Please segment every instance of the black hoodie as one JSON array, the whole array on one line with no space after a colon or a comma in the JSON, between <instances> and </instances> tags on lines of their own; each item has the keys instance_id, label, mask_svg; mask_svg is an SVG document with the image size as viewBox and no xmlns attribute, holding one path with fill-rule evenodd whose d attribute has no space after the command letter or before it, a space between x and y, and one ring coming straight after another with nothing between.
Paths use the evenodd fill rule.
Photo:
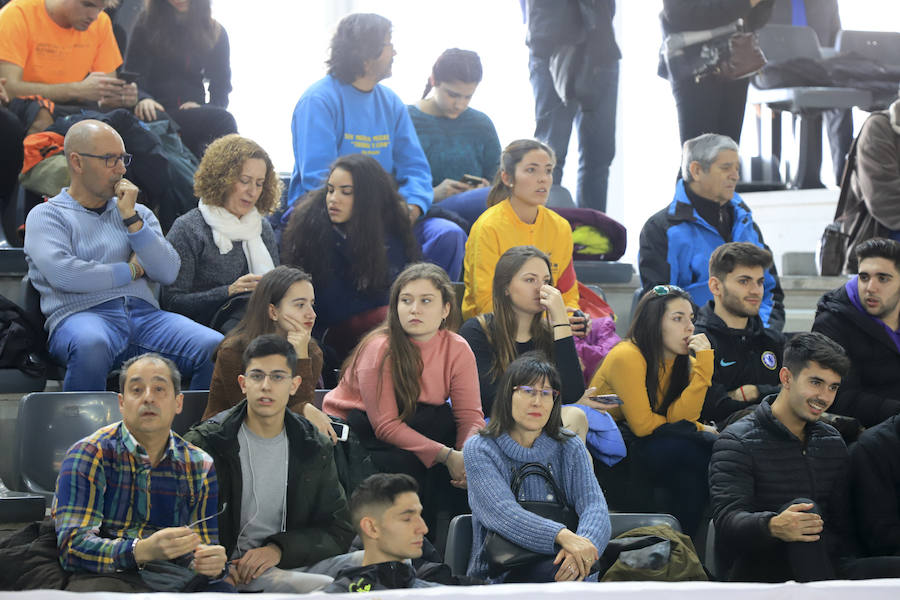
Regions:
<instances>
[{"instance_id":1,"label":"black hoodie","mask_svg":"<svg viewBox=\"0 0 900 600\"><path fill-rule=\"evenodd\" d=\"M731 329L714 312L714 299L700 308L695 325L695 333L705 333L715 351L716 360L712 383L708 390L701 415L701 420L722 423L734 412L756 404L731 399L727 393L743 385L756 385L759 390L757 401L770 394L777 394L780 389L779 372L782 362L785 341L782 333L764 327L759 316L750 317L745 329Z\"/></svg>"},{"instance_id":2,"label":"black hoodie","mask_svg":"<svg viewBox=\"0 0 900 600\"><path fill-rule=\"evenodd\" d=\"M828 412L854 417L865 427L871 427L896 414L900 414L900 351L880 323L853 305L844 285L824 294L817 304L817 310L812 330L827 335L845 349L851 359L851 367L847 376L843 378L834 402Z\"/></svg>"}]
</instances>

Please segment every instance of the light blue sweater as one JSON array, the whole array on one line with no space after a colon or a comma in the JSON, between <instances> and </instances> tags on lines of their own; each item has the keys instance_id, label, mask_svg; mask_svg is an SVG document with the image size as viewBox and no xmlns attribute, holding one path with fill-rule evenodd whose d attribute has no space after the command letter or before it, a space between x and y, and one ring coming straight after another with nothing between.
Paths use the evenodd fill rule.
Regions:
<instances>
[{"instance_id":1,"label":"light blue sweater","mask_svg":"<svg viewBox=\"0 0 900 600\"><path fill-rule=\"evenodd\" d=\"M531 448L522 447L505 433L496 439L475 434L466 442L463 450L468 486L469 503L472 510L473 544L467 575L488 580L488 565L483 548L487 532L494 531L524 548L550 555L560 551L553 541L564 525L539 516L526 510L519 505L510 488L513 472L527 462L537 462L548 466L570 506L574 506L580 520L576 533L591 540L601 555L609 540L611 528L606 502L592 469L586 448L577 436L558 442L542 433ZM532 476L524 479L519 500L548 500L552 498L552 490L541 478Z\"/></svg>"},{"instance_id":2,"label":"light blue sweater","mask_svg":"<svg viewBox=\"0 0 900 600\"><path fill-rule=\"evenodd\" d=\"M399 192L408 203L420 207L424 215L431 205L433 196L431 171L406 108L396 93L379 83L369 92L364 92L329 75L308 88L298 101L293 114L291 127L295 162L288 193L287 204L292 205L305 193L325 185L331 163L339 156L362 153L377 159L384 169L396 179Z\"/></svg>"},{"instance_id":3,"label":"light blue sweater","mask_svg":"<svg viewBox=\"0 0 900 600\"><path fill-rule=\"evenodd\" d=\"M180 257L163 236L158 221L150 209L140 204L134 205L143 220L143 226L136 233L129 233L123 223L114 197L109 200L102 215L87 209L68 194L68 188L63 188L60 194L33 208L26 219L26 234L24 248L29 268L28 275L41 297L41 308L46 318L46 327L50 335L61 321L70 315L119 297L130 296L140 298L154 306L158 305L147 279L164 284L171 284L179 273ZM127 263L133 251L145 271L145 276L135 281L131 281L131 272Z\"/></svg>"}]
</instances>

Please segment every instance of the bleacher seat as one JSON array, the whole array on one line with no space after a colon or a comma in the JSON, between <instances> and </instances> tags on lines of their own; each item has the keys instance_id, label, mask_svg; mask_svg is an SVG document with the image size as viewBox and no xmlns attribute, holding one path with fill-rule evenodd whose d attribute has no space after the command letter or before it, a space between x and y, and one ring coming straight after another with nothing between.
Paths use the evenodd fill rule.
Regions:
<instances>
[{"instance_id":1,"label":"bleacher seat","mask_svg":"<svg viewBox=\"0 0 900 600\"><path fill-rule=\"evenodd\" d=\"M0 479L0 523L17 523L43 520L46 507L46 500L44 496L25 492L10 491L4 482Z\"/></svg>"},{"instance_id":2,"label":"bleacher seat","mask_svg":"<svg viewBox=\"0 0 900 600\"><path fill-rule=\"evenodd\" d=\"M462 575L466 573L472 550L472 519L471 514L463 514L453 518L450 523L445 553L445 563L451 568L451 572L455 575ZM673 515L659 513L610 513L611 539L625 532L638 527L658 525L668 525L676 531L681 532L680 523Z\"/></svg>"},{"instance_id":3,"label":"bleacher seat","mask_svg":"<svg viewBox=\"0 0 900 600\"><path fill-rule=\"evenodd\" d=\"M900 32L882 31L840 30L837 35L835 43L835 48L838 53L855 53L887 66L900 66Z\"/></svg>"},{"instance_id":4,"label":"bleacher seat","mask_svg":"<svg viewBox=\"0 0 900 600\"><path fill-rule=\"evenodd\" d=\"M872 96L870 92L853 88L825 87L792 87L769 89L759 89L752 85L748 91L748 100L751 104L768 106L772 110L771 133L771 154L772 172L767 174L754 173L754 179L767 177L775 181L780 180L779 165L782 159L781 134L781 111L787 111L799 118L799 153L795 173L791 174L792 186L799 189L819 188L824 187L817 172L812 172L808 165L819 164L813 159L817 154L821 161L821 112L830 109L844 109L867 106L871 101ZM772 24L764 27L758 31L759 45L769 62L777 62L797 58L821 59L822 55L815 32L812 28ZM763 146L761 113L757 110L757 144L762 155Z\"/></svg>"},{"instance_id":5,"label":"bleacher seat","mask_svg":"<svg viewBox=\"0 0 900 600\"><path fill-rule=\"evenodd\" d=\"M121 419L116 393L100 391L95 392L37 392L28 394L19 401L17 422L18 450L18 463L23 489L52 499L60 466L65 454L71 445L102 427Z\"/></svg>"},{"instance_id":6,"label":"bleacher seat","mask_svg":"<svg viewBox=\"0 0 900 600\"><path fill-rule=\"evenodd\" d=\"M184 435L190 428L199 423L206 409L209 391L207 390L181 390L184 396L182 409L181 413L175 415L171 428L177 435Z\"/></svg>"}]
</instances>

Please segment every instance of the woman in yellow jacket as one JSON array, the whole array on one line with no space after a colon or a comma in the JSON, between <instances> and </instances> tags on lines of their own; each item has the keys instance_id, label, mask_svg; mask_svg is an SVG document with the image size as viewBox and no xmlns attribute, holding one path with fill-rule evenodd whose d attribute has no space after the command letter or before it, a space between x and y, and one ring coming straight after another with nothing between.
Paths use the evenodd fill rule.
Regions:
<instances>
[{"instance_id":1,"label":"woman in yellow jacket","mask_svg":"<svg viewBox=\"0 0 900 600\"><path fill-rule=\"evenodd\" d=\"M553 181L554 153L548 146L536 140L522 139L510 143L501 154L500 167L487 200L488 208L472 226L466 246L464 262L464 276L465 290L462 306L463 317L466 319L492 311L492 284L497 261L509 248L526 245L535 246L550 257L552 279L562 294L566 306L573 310L578 310L579 296L572 258L573 248L572 231L569 222L555 212L545 207ZM584 331L585 325L583 317L571 317L572 329L577 334Z\"/></svg>"},{"instance_id":2,"label":"woman in yellow jacket","mask_svg":"<svg viewBox=\"0 0 900 600\"><path fill-rule=\"evenodd\" d=\"M667 490L671 504L665 508L678 518L684 532L692 535L697 532L708 498L707 470L716 431L713 427L700 423L699 418L714 369L714 353L705 334L694 334L694 306L688 293L676 286L658 285L647 292L637 306L627 338L612 349L591 381L598 394L616 394L623 404L609 411L616 420L624 423L626 442L631 438L628 451L638 468L646 471L652 483Z\"/></svg>"}]
</instances>

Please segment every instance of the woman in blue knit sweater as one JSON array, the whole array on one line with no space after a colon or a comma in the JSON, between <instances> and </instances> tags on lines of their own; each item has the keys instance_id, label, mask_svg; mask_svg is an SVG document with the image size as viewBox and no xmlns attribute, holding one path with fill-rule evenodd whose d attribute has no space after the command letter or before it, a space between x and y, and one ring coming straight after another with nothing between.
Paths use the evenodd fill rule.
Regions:
<instances>
[{"instance_id":1,"label":"woman in blue knit sweater","mask_svg":"<svg viewBox=\"0 0 900 600\"><path fill-rule=\"evenodd\" d=\"M473 523L473 553L469 563L468 575L497 582L583 581L610 539L610 522L606 503L593 472L588 454L581 440L562 427L559 376L555 368L541 354L529 352L512 362L500 382L489 425L479 435L471 437L464 446L464 458ZM548 500L552 492L547 483L539 477L524 478L518 499L512 494L510 474L531 461L547 465L568 504L579 516L577 531L571 531L562 524L539 516L522 508L518 500ZM545 561L491 578L488 573L489 566L484 546L487 534L492 531L524 548L547 555Z\"/></svg>"}]
</instances>

